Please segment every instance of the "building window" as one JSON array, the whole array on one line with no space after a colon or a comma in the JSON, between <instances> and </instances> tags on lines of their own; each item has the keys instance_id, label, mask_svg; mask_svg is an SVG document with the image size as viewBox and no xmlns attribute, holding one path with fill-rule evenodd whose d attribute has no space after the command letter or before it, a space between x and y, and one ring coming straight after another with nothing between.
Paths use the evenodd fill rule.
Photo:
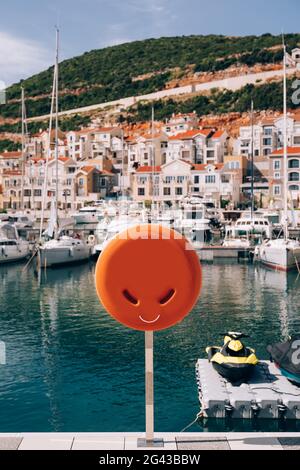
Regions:
<instances>
[{"instance_id":1,"label":"building window","mask_svg":"<svg viewBox=\"0 0 300 470\"><path fill-rule=\"evenodd\" d=\"M208 184L214 184L215 182L215 175L208 175L206 176L205 177L205 183Z\"/></svg>"},{"instance_id":2,"label":"building window","mask_svg":"<svg viewBox=\"0 0 300 470\"><path fill-rule=\"evenodd\" d=\"M199 192L199 187L194 187L193 190L195 192Z\"/></svg>"},{"instance_id":3,"label":"building window","mask_svg":"<svg viewBox=\"0 0 300 470\"><path fill-rule=\"evenodd\" d=\"M271 146L272 144L272 139L270 138L264 138L263 141L263 145L266 146Z\"/></svg>"},{"instance_id":4,"label":"building window","mask_svg":"<svg viewBox=\"0 0 300 470\"><path fill-rule=\"evenodd\" d=\"M290 185L289 187L289 191L299 191L299 186L297 185Z\"/></svg>"},{"instance_id":5,"label":"building window","mask_svg":"<svg viewBox=\"0 0 300 470\"><path fill-rule=\"evenodd\" d=\"M35 189L34 192L34 196L38 197L42 196L42 191L38 189Z\"/></svg>"},{"instance_id":6,"label":"building window","mask_svg":"<svg viewBox=\"0 0 300 470\"><path fill-rule=\"evenodd\" d=\"M281 187L279 185L275 185L273 191L275 196L277 196L281 194Z\"/></svg>"},{"instance_id":7,"label":"building window","mask_svg":"<svg viewBox=\"0 0 300 470\"><path fill-rule=\"evenodd\" d=\"M279 172L275 172L274 174L274 178L276 179L280 179L281 176Z\"/></svg>"},{"instance_id":8,"label":"building window","mask_svg":"<svg viewBox=\"0 0 300 470\"><path fill-rule=\"evenodd\" d=\"M254 156L259 156L259 151L257 148L254 153Z\"/></svg>"},{"instance_id":9,"label":"building window","mask_svg":"<svg viewBox=\"0 0 300 470\"><path fill-rule=\"evenodd\" d=\"M145 185L147 181L147 177L143 177L139 176L137 179L138 184L143 185Z\"/></svg>"},{"instance_id":10,"label":"building window","mask_svg":"<svg viewBox=\"0 0 300 470\"><path fill-rule=\"evenodd\" d=\"M83 186L84 184L84 179L83 178L79 178L79 186Z\"/></svg>"},{"instance_id":11,"label":"building window","mask_svg":"<svg viewBox=\"0 0 300 470\"><path fill-rule=\"evenodd\" d=\"M270 155L271 153L271 148L265 148L263 151L263 155L266 156Z\"/></svg>"},{"instance_id":12,"label":"building window","mask_svg":"<svg viewBox=\"0 0 300 470\"><path fill-rule=\"evenodd\" d=\"M274 160L273 165L273 169L276 170L280 170L281 168L281 161L279 160Z\"/></svg>"},{"instance_id":13,"label":"building window","mask_svg":"<svg viewBox=\"0 0 300 470\"><path fill-rule=\"evenodd\" d=\"M199 175L195 175L194 178L194 184L199 184Z\"/></svg>"},{"instance_id":14,"label":"building window","mask_svg":"<svg viewBox=\"0 0 300 470\"><path fill-rule=\"evenodd\" d=\"M182 184L184 182L184 178L186 177L183 176L178 176L177 178L177 182L178 184Z\"/></svg>"},{"instance_id":15,"label":"building window","mask_svg":"<svg viewBox=\"0 0 300 470\"><path fill-rule=\"evenodd\" d=\"M230 162L229 163L229 169L239 169L240 167L240 163L237 161L232 161Z\"/></svg>"},{"instance_id":16,"label":"building window","mask_svg":"<svg viewBox=\"0 0 300 470\"><path fill-rule=\"evenodd\" d=\"M187 160L191 159L190 158L190 151L188 151L184 150L183 152L182 150L182 159Z\"/></svg>"},{"instance_id":17,"label":"building window","mask_svg":"<svg viewBox=\"0 0 300 470\"><path fill-rule=\"evenodd\" d=\"M174 178L175 177L170 176L166 176L165 179L165 183L167 184L171 184L171 183Z\"/></svg>"},{"instance_id":18,"label":"building window","mask_svg":"<svg viewBox=\"0 0 300 470\"><path fill-rule=\"evenodd\" d=\"M266 135L272 135L272 128L265 128L264 133Z\"/></svg>"},{"instance_id":19,"label":"building window","mask_svg":"<svg viewBox=\"0 0 300 470\"><path fill-rule=\"evenodd\" d=\"M145 194L145 188L138 188L138 196L144 196Z\"/></svg>"},{"instance_id":20,"label":"building window","mask_svg":"<svg viewBox=\"0 0 300 470\"><path fill-rule=\"evenodd\" d=\"M288 179L290 181L299 181L299 173L297 172L291 172L290 174L289 172Z\"/></svg>"},{"instance_id":21,"label":"building window","mask_svg":"<svg viewBox=\"0 0 300 470\"><path fill-rule=\"evenodd\" d=\"M182 195L183 193L182 187L176 187L175 190L175 194L178 196Z\"/></svg>"},{"instance_id":22,"label":"building window","mask_svg":"<svg viewBox=\"0 0 300 470\"><path fill-rule=\"evenodd\" d=\"M288 168L299 168L299 160L295 159L290 159L292 160L289 160L288 164Z\"/></svg>"},{"instance_id":23,"label":"building window","mask_svg":"<svg viewBox=\"0 0 300 470\"><path fill-rule=\"evenodd\" d=\"M164 187L163 192L164 196L169 196L171 193L171 191L169 187Z\"/></svg>"},{"instance_id":24,"label":"building window","mask_svg":"<svg viewBox=\"0 0 300 470\"><path fill-rule=\"evenodd\" d=\"M300 136L294 136L294 145L300 145Z\"/></svg>"}]
</instances>

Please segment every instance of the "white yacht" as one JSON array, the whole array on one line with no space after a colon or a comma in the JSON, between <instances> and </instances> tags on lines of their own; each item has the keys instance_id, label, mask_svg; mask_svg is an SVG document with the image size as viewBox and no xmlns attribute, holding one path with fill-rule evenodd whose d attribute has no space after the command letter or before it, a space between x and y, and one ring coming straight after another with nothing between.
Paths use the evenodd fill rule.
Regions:
<instances>
[{"instance_id":1,"label":"white yacht","mask_svg":"<svg viewBox=\"0 0 300 470\"><path fill-rule=\"evenodd\" d=\"M183 204L181 209L179 218L176 219L174 223L174 229L178 231L191 241L195 248L200 248L205 243L210 241L212 237L212 233L210 223L210 219L206 218L206 209L203 204L196 201L195 204L191 202Z\"/></svg>"},{"instance_id":2,"label":"white yacht","mask_svg":"<svg viewBox=\"0 0 300 470\"><path fill-rule=\"evenodd\" d=\"M21 239L18 234L17 228L13 225L6 223L0 224L0 264L5 263L12 262L24 259L29 255L30 251L29 243L26 241Z\"/></svg>"},{"instance_id":3,"label":"white yacht","mask_svg":"<svg viewBox=\"0 0 300 470\"><path fill-rule=\"evenodd\" d=\"M17 214L8 214L8 222L15 225L18 230L21 230L27 228L32 228L34 224L33 220L25 214L19 214L15 213Z\"/></svg>"},{"instance_id":4,"label":"white yacht","mask_svg":"<svg viewBox=\"0 0 300 470\"><path fill-rule=\"evenodd\" d=\"M43 243L43 244L39 249L39 260L40 266L45 268L49 267L63 265L82 261L90 259L91 253L91 246L83 240L74 237L66 236L61 236L57 239L53 239Z\"/></svg>"},{"instance_id":5,"label":"white yacht","mask_svg":"<svg viewBox=\"0 0 300 470\"><path fill-rule=\"evenodd\" d=\"M58 170L58 165L56 165L56 174L55 201L53 197L51 204L50 217L47 229L43 235L48 238L48 241L44 241L39 248L38 253L39 263L41 267L49 267L63 265L77 262L89 259L91 252L91 245L87 243L79 237L75 237L66 236L62 231L62 223L59 230L58 209L59 175ZM55 160L58 161L58 56L59 32L57 28L56 33L56 58L54 70L54 83L52 91L52 98L51 102L55 104L55 142L54 146L55 152ZM47 177L48 159L51 154L51 142L52 116L53 110L51 109L49 128L48 152L44 190L44 195L48 189L47 186ZM41 217L40 234L40 241L42 241L43 217Z\"/></svg>"},{"instance_id":6,"label":"white yacht","mask_svg":"<svg viewBox=\"0 0 300 470\"><path fill-rule=\"evenodd\" d=\"M222 244L222 246L226 247L227 248L246 249L250 248L251 244L251 243L248 237L247 236L241 237L236 238L228 236L225 236L225 238Z\"/></svg>"},{"instance_id":7,"label":"white yacht","mask_svg":"<svg viewBox=\"0 0 300 470\"><path fill-rule=\"evenodd\" d=\"M238 239L239 238L249 238L250 235L259 235L263 238L272 238L272 234L273 230L272 223L265 217L259 214L254 213L251 217L251 213L245 212L234 224L225 226L226 238Z\"/></svg>"},{"instance_id":8,"label":"white yacht","mask_svg":"<svg viewBox=\"0 0 300 470\"><path fill-rule=\"evenodd\" d=\"M72 215L76 224L89 224L96 223L103 218L103 210L101 207L91 206L81 208L78 212Z\"/></svg>"},{"instance_id":9,"label":"white yacht","mask_svg":"<svg viewBox=\"0 0 300 470\"><path fill-rule=\"evenodd\" d=\"M278 270L287 271L296 268L300 269L300 245L298 241L286 238L277 238L279 239L267 240L259 247L258 254L259 260L265 265L271 268Z\"/></svg>"},{"instance_id":10,"label":"white yacht","mask_svg":"<svg viewBox=\"0 0 300 470\"><path fill-rule=\"evenodd\" d=\"M143 223L140 217L132 217L128 215L121 215L108 222L99 222L95 231L96 242L93 248L93 252L95 256L99 255L114 236L130 227Z\"/></svg>"},{"instance_id":11,"label":"white yacht","mask_svg":"<svg viewBox=\"0 0 300 470\"><path fill-rule=\"evenodd\" d=\"M300 269L300 244L299 242L288 237L288 191L287 164L288 157L287 148L287 89L286 66L286 48L284 44L283 75L283 93L284 103L283 107L284 111L284 127L283 134L284 138L283 157L283 168L284 172L283 185L283 207L284 237L266 241L260 246L257 253L257 257L264 265L277 270L287 271L295 268Z\"/></svg>"}]
</instances>

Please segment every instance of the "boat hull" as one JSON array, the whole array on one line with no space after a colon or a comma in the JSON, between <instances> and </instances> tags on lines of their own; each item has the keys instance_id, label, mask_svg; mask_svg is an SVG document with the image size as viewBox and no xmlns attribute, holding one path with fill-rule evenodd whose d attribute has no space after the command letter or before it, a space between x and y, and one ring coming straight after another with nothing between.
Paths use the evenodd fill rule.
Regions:
<instances>
[{"instance_id":1,"label":"boat hull","mask_svg":"<svg viewBox=\"0 0 300 470\"><path fill-rule=\"evenodd\" d=\"M4 264L12 262L20 261L28 257L30 252L29 249L29 245L24 244L20 245L0 247L0 264Z\"/></svg>"},{"instance_id":2,"label":"boat hull","mask_svg":"<svg viewBox=\"0 0 300 470\"><path fill-rule=\"evenodd\" d=\"M262 264L272 269L283 271L288 271L297 268L297 262L300 267L300 250L295 251L291 249L287 248L283 249L284 248L270 247L265 247L261 249L260 256L260 260Z\"/></svg>"},{"instance_id":3,"label":"boat hull","mask_svg":"<svg viewBox=\"0 0 300 470\"><path fill-rule=\"evenodd\" d=\"M39 252L40 262L41 267L48 267L57 266L86 261L90 258L90 247L63 247L53 248L49 249L41 247Z\"/></svg>"}]
</instances>

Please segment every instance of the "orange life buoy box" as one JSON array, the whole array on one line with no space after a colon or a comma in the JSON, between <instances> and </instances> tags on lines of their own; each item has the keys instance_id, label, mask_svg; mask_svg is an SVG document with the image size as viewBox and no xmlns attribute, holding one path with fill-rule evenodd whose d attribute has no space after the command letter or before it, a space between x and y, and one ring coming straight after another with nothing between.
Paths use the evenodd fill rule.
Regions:
<instances>
[{"instance_id":1,"label":"orange life buoy box","mask_svg":"<svg viewBox=\"0 0 300 470\"><path fill-rule=\"evenodd\" d=\"M147 331L155 331L167 328L179 322L191 311L197 300L200 293L202 281L202 274L200 262L197 254L184 237L177 232L161 225L146 224L129 228L112 239L99 257L96 268L96 287L98 295L104 307L112 317L128 327L138 330Z\"/></svg>"}]
</instances>

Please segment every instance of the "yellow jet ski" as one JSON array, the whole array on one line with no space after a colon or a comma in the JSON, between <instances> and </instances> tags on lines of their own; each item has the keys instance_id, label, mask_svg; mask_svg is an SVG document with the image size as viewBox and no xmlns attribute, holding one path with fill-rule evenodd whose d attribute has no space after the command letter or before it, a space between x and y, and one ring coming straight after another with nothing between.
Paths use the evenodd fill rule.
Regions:
<instances>
[{"instance_id":1,"label":"yellow jet ski","mask_svg":"<svg viewBox=\"0 0 300 470\"><path fill-rule=\"evenodd\" d=\"M209 360L217 372L223 377L231 382L246 381L251 376L258 361L254 350L245 346L241 340L248 337L247 335L237 332L228 332L224 338L224 343L222 347L212 346L206 348Z\"/></svg>"}]
</instances>

